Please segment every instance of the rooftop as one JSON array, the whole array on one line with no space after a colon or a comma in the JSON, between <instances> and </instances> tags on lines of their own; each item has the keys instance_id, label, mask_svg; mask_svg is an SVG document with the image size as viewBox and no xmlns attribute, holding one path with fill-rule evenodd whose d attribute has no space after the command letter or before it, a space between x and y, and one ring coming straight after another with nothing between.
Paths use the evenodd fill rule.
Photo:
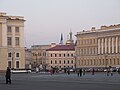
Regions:
<instances>
[{"instance_id":1,"label":"rooftop","mask_svg":"<svg viewBox=\"0 0 120 90\"><path fill-rule=\"evenodd\" d=\"M75 49L75 45L56 45L56 46L49 49L46 50L48 51L74 51Z\"/></svg>"}]
</instances>

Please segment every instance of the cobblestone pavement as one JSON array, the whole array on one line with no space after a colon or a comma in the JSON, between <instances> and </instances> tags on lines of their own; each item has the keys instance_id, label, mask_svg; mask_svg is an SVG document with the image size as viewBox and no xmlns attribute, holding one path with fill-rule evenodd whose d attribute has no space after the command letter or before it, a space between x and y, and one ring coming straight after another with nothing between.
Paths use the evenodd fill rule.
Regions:
<instances>
[{"instance_id":1,"label":"cobblestone pavement","mask_svg":"<svg viewBox=\"0 0 120 90\"><path fill-rule=\"evenodd\" d=\"M106 73L95 73L95 75L91 75L91 73L85 73L87 74L81 77L77 77L77 75L75 74L69 74L71 75L63 74L56 74L52 75L44 73L31 73L29 74L12 74L12 84L10 85L6 85L5 83L5 79L4 74L0 74L0 90L120 90L120 75L118 73L114 73L113 76L107 76Z\"/></svg>"}]
</instances>

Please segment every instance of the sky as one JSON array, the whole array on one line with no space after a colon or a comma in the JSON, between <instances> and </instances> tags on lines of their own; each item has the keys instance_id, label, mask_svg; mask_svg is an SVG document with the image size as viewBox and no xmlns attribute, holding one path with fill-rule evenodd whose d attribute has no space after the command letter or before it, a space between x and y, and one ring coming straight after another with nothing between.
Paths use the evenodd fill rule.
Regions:
<instances>
[{"instance_id":1,"label":"sky","mask_svg":"<svg viewBox=\"0 0 120 90\"><path fill-rule=\"evenodd\" d=\"M30 47L32 45L46 45L50 44L54 42L58 44L60 41L61 32L63 34L64 44L70 31L74 32L73 33L73 39L76 40L75 34L76 36L77 32L79 32L83 30L90 30L92 26L93 27L100 28L100 26L105 25L109 26L110 25L116 24L120 24L120 0L0 0L0 12L5 12L8 14L6 15L20 16L24 16L25 20L26 20L25 25L25 29L24 27L25 33L25 45L26 47Z\"/></svg>"}]
</instances>

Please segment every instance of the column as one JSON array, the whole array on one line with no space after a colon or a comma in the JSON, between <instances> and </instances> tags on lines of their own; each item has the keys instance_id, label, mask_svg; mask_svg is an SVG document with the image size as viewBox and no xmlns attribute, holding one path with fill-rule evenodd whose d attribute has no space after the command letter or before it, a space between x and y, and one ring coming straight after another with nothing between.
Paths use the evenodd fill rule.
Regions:
<instances>
[{"instance_id":1,"label":"column","mask_svg":"<svg viewBox=\"0 0 120 90\"><path fill-rule=\"evenodd\" d=\"M107 38L105 38L105 53L109 52L107 50L108 45L107 47Z\"/></svg>"},{"instance_id":2,"label":"column","mask_svg":"<svg viewBox=\"0 0 120 90\"><path fill-rule=\"evenodd\" d=\"M118 45L119 41L118 40L118 36L116 36L116 53L118 53Z\"/></svg>"},{"instance_id":3,"label":"column","mask_svg":"<svg viewBox=\"0 0 120 90\"><path fill-rule=\"evenodd\" d=\"M114 53L114 44L115 46L114 41L114 37L112 37L112 53Z\"/></svg>"},{"instance_id":4,"label":"column","mask_svg":"<svg viewBox=\"0 0 120 90\"><path fill-rule=\"evenodd\" d=\"M102 38L101 49L101 54L103 54L104 50L104 38Z\"/></svg>"},{"instance_id":5,"label":"column","mask_svg":"<svg viewBox=\"0 0 120 90\"><path fill-rule=\"evenodd\" d=\"M100 39L98 39L98 54L100 54Z\"/></svg>"},{"instance_id":6,"label":"column","mask_svg":"<svg viewBox=\"0 0 120 90\"><path fill-rule=\"evenodd\" d=\"M111 53L111 37L109 37L108 40L108 53Z\"/></svg>"}]
</instances>

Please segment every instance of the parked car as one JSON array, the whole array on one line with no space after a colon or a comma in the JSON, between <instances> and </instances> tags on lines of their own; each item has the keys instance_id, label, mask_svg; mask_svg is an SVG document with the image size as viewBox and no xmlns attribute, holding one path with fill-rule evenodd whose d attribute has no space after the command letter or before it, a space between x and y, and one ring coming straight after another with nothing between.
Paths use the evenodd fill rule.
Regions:
<instances>
[{"instance_id":1,"label":"parked car","mask_svg":"<svg viewBox=\"0 0 120 90\"><path fill-rule=\"evenodd\" d=\"M12 69L11 72L14 73L31 73L31 69Z\"/></svg>"}]
</instances>

